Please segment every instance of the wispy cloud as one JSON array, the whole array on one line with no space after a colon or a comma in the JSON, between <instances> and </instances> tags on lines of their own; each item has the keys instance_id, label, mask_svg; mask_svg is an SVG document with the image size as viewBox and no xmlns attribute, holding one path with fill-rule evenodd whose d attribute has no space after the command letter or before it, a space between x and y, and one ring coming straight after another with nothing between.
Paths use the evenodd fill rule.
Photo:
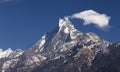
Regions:
<instances>
[{"instance_id":1,"label":"wispy cloud","mask_svg":"<svg viewBox=\"0 0 120 72\"><path fill-rule=\"evenodd\" d=\"M105 14L101 14L93 10L86 10L79 13L76 13L71 16L68 17L71 18L75 18L84 20L84 25L94 24L98 27L102 29L104 29L111 26L109 24L110 17Z\"/></svg>"}]
</instances>

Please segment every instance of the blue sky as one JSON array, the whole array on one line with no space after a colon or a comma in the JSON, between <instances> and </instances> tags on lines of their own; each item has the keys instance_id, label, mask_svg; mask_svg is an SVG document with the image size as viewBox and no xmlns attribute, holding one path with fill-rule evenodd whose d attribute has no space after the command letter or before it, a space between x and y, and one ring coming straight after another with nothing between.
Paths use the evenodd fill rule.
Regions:
<instances>
[{"instance_id":1,"label":"blue sky","mask_svg":"<svg viewBox=\"0 0 120 72\"><path fill-rule=\"evenodd\" d=\"M65 16L71 15L82 11L91 9L96 11L100 13L104 13L109 16L111 17L109 24L112 27L106 30L102 30L98 28L97 28L93 25L88 25L86 26L82 25L83 21L78 19L71 19L76 28L83 32L94 32L106 40L112 42L116 42L120 41L120 19L119 21L120 13L119 5L120 1L118 0L76 0L78 1L74 0L9 0L11 1L0 0L0 48L6 49L9 48L15 49L17 48L21 48L25 50L29 48L40 39L43 34L49 31L54 29L58 23L58 19L61 18L63 18Z\"/></svg>"}]
</instances>

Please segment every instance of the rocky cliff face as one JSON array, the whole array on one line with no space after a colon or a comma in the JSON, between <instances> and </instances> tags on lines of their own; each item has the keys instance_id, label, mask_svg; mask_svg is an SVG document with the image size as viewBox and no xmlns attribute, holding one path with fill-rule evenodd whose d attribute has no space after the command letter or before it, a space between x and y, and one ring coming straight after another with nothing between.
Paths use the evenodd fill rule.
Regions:
<instances>
[{"instance_id":1,"label":"rocky cliff face","mask_svg":"<svg viewBox=\"0 0 120 72\"><path fill-rule=\"evenodd\" d=\"M89 72L120 72L120 43L116 43L109 45L108 50L109 48L109 53L108 54L104 54L98 53L92 63L92 65L88 71Z\"/></svg>"},{"instance_id":2,"label":"rocky cliff face","mask_svg":"<svg viewBox=\"0 0 120 72\"><path fill-rule=\"evenodd\" d=\"M112 49L112 48L116 50L116 48L114 48L114 44L112 44L106 41L98 36L94 33L91 32L87 33L83 33L75 28L73 24L70 22L68 18L63 18L65 19L59 19L59 23L57 27L52 31L47 33L34 45L26 51L23 52L22 50L12 51L8 52L9 55L4 56L4 53L1 54L3 55L0 55L0 72L99 72L97 71L102 72L101 66L102 68L104 63L102 65L101 64L104 60L104 56L110 57L111 52L114 53ZM119 42L117 48L119 49ZM2 52L2 50L0 50L0 54ZM113 58L116 59L117 57ZM95 64L98 63L97 65ZM101 71L98 70L100 69ZM108 71L103 71L106 72ZM110 72L109 70L108 72Z\"/></svg>"},{"instance_id":3,"label":"rocky cliff face","mask_svg":"<svg viewBox=\"0 0 120 72\"><path fill-rule=\"evenodd\" d=\"M94 54L91 50L87 49L82 49L78 52L82 52L78 54L80 55L76 57L78 58L76 60L74 57L74 56L67 57L63 58L55 59L57 60L52 60L48 62L46 62L37 67L33 70L31 71L34 72L41 72L39 71L44 72L120 72L120 43L116 43L114 44L110 44L107 48L109 49L109 53L104 53L100 52L96 54L98 55L94 55ZM65 59L67 58L68 60Z\"/></svg>"}]
</instances>

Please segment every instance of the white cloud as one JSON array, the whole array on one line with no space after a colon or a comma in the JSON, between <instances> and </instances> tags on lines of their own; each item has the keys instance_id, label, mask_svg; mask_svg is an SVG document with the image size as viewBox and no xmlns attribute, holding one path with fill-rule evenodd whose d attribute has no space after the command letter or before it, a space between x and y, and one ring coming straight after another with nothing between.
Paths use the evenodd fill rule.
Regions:
<instances>
[{"instance_id":1,"label":"white cloud","mask_svg":"<svg viewBox=\"0 0 120 72\"><path fill-rule=\"evenodd\" d=\"M103 29L107 27L110 27L109 24L110 17L105 14L101 14L96 12L97 11L91 10L86 10L79 13L76 13L69 17L70 18L76 18L84 20L84 25L94 24L100 28Z\"/></svg>"}]
</instances>

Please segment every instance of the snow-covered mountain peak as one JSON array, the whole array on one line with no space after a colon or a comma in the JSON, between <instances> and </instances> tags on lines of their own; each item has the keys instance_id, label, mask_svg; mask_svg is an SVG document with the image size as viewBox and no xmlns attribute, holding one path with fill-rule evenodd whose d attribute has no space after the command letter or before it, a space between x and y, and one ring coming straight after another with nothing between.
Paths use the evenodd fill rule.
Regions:
<instances>
[{"instance_id":1,"label":"snow-covered mountain peak","mask_svg":"<svg viewBox=\"0 0 120 72\"><path fill-rule=\"evenodd\" d=\"M8 50L4 50L0 49L0 59L5 58L15 58L20 56L21 55L23 54L21 53L25 52L20 49L18 49L14 51L10 48L6 49Z\"/></svg>"},{"instance_id":2,"label":"snow-covered mountain peak","mask_svg":"<svg viewBox=\"0 0 120 72\"><path fill-rule=\"evenodd\" d=\"M5 50L0 49L0 61L4 61L0 63L0 72L29 72L38 66L41 65L41 66L51 61L52 60L53 60L51 63L55 61L60 60L60 61L58 61L62 64L61 62L65 62L63 63L65 64L69 62L73 62L73 59L74 60L79 60L79 61L83 60L80 65L82 66L84 62L88 59L87 62L89 62L91 65L91 61L94 60L96 54L97 55L99 53L107 53L109 50L106 48L109 46L109 42L106 41L102 39L97 35L96 34L91 32L87 33L83 33L77 29L76 29L72 23L69 19L70 18L64 17L62 20L60 17L57 27L53 30L49 32L42 36L40 40L32 47L25 51L23 51L20 49L18 49L14 51L10 48L4 51ZM120 45L120 43L118 43L117 46ZM56 64L57 62L53 63ZM45 71L48 72L49 70ZM78 61L74 61L75 62L77 62ZM61 61L62 60L63 58L63 61ZM52 72L54 71L49 71ZM55 66L57 65L53 65ZM54 68L56 67L52 67ZM80 66L79 68L81 68ZM43 72L42 70L41 72ZM46 66L45 67L46 69Z\"/></svg>"},{"instance_id":3,"label":"snow-covered mountain peak","mask_svg":"<svg viewBox=\"0 0 120 72\"><path fill-rule=\"evenodd\" d=\"M3 51L1 50L0 54L0 58L4 58L9 56L13 51L11 48L6 49L8 50Z\"/></svg>"},{"instance_id":4,"label":"snow-covered mountain peak","mask_svg":"<svg viewBox=\"0 0 120 72\"><path fill-rule=\"evenodd\" d=\"M63 18L59 18L59 27L66 26L71 23L69 19L65 17L62 19Z\"/></svg>"},{"instance_id":5,"label":"snow-covered mountain peak","mask_svg":"<svg viewBox=\"0 0 120 72\"><path fill-rule=\"evenodd\" d=\"M74 30L72 29L76 29L75 28L71 21L66 17L65 16L62 20L60 17L59 22L59 31L64 30L65 33L69 33L71 29Z\"/></svg>"},{"instance_id":6,"label":"snow-covered mountain peak","mask_svg":"<svg viewBox=\"0 0 120 72\"><path fill-rule=\"evenodd\" d=\"M3 50L4 49L0 49L0 54Z\"/></svg>"},{"instance_id":7,"label":"snow-covered mountain peak","mask_svg":"<svg viewBox=\"0 0 120 72\"><path fill-rule=\"evenodd\" d=\"M8 50L4 50L7 51L14 51L10 48L6 49Z\"/></svg>"}]
</instances>

